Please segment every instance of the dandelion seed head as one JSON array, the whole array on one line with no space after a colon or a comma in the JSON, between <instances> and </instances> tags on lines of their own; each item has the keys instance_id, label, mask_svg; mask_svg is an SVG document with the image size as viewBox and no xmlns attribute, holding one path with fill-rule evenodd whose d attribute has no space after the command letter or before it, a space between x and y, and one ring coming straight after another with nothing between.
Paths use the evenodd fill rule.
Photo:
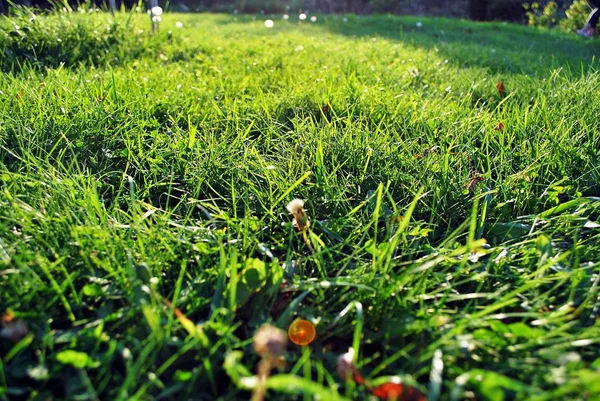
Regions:
<instances>
[{"instance_id":1,"label":"dandelion seed head","mask_svg":"<svg viewBox=\"0 0 600 401\"><path fill-rule=\"evenodd\" d=\"M284 20L289 20L289 15L288 14L284 14L283 17Z\"/></svg>"},{"instance_id":2,"label":"dandelion seed head","mask_svg":"<svg viewBox=\"0 0 600 401\"><path fill-rule=\"evenodd\" d=\"M264 24L266 28L272 28L274 26L274 22L270 19L268 19L264 21Z\"/></svg>"},{"instance_id":3,"label":"dandelion seed head","mask_svg":"<svg viewBox=\"0 0 600 401\"><path fill-rule=\"evenodd\" d=\"M316 16L312 16L310 19L311 23L312 21L313 23L317 21L317 17Z\"/></svg>"},{"instance_id":4,"label":"dandelion seed head","mask_svg":"<svg viewBox=\"0 0 600 401\"><path fill-rule=\"evenodd\" d=\"M183 23L179 21L178 22L177 21L175 25L176 27L177 28L181 28L183 27Z\"/></svg>"},{"instance_id":5,"label":"dandelion seed head","mask_svg":"<svg viewBox=\"0 0 600 401\"><path fill-rule=\"evenodd\" d=\"M416 23L416 27L418 28L421 28L423 25L421 21L419 21Z\"/></svg>"},{"instance_id":6,"label":"dandelion seed head","mask_svg":"<svg viewBox=\"0 0 600 401\"><path fill-rule=\"evenodd\" d=\"M305 13L301 13L300 15L299 13L299 20L303 21L306 20L307 16Z\"/></svg>"},{"instance_id":7,"label":"dandelion seed head","mask_svg":"<svg viewBox=\"0 0 600 401\"><path fill-rule=\"evenodd\" d=\"M160 23L162 20L162 18L160 16L156 15L152 17L152 22L156 23Z\"/></svg>"},{"instance_id":8,"label":"dandelion seed head","mask_svg":"<svg viewBox=\"0 0 600 401\"><path fill-rule=\"evenodd\" d=\"M295 216L300 213L304 211L304 201L300 199L294 199L287 205L287 209L291 214Z\"/></svg>"},{"instance_id":9,"label":"dandelion seed head","mask_svg":"<svg viewBox=\"0 0 600 401\"><path fill-rule=\"evenodd\" d=\"M160 6L156 6L151 8L151 14L155 16L161 16L163 14L163 10Z\"/></svg>"}]
</instances>

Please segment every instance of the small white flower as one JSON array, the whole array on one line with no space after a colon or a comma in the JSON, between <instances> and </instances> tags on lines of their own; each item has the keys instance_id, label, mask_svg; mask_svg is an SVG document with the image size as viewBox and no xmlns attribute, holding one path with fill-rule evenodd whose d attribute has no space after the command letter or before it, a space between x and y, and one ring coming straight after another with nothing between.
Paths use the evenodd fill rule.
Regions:
<instances>
[{"instance_id":1,"label":"small white flower","mask_svg":"<svg viewBox=\"0 0 600 401\"><path fill-rule=\"evenodd\" d=\"M300 199L294 199L288 204L286 208L293 215L295 215L301 211L303 211L304 205L304 201Z\"/></svg>"},{"instance_id":2,"label":"small white flower","mask_svg":"<svg viewBox=\"0 0 600 401\"><path fill-rule=\"evenodd\" d=\"M283 17L284 20L289 20L289 15L288 14L284 14Z\"/></svg>"},{"instance_id":3,"label":"small white flower","mask_svg":"<svg viewBox=\"0 0 600 401\"><path fill-rule=\"evenodd\" d=\"M423 25L421 21L419 21L416 23L416 27L418 28L421 28Z\"/></svg>"},{"instance_id":4,"label":"small white flower","mask_svg":"<svg viewBox=\"0 0 600 401\"><path fill-rule=\"evenodd\" d=\"M151 12L153 16L161 16L163 14L163 10L160 6L156 6L151 8Z\"/></svg>"},{"instance_id":5,"label":"small white flower","mask_svg":"<svg viewBox=\"0 0 600 401\"><path fill-rule=\"evenodd\" d=\"M317 21L317 17L316 16L312 16L310 19L311 23L312 21L313 23Z\"/></svg>"},{"instance_id":6,"label":"small white flower","mask_svg":"<svg viewBox=\"0 0 600 401\"><path fill-rule=\"evenodd\" d=\"M182 28L183 26L182 22L178 21L178 23L177 21L175 25L176 27L177 28Z\"/></svg>"},{"instance_id":7,"label":"small white flower","mask_svg":"<svg viewBox=\"0 0 600 401\"><path fill-rule=\"evenodd\" d=\"M300 13L302 14L299 14L299 20L304 21L307 17L308 16L304 13Z\"/></svg>"},{"instance_id":8,"label":"small white flower","mask_svg":"<svg viewBox=\"0 0 600 401\"><path fill-rule=\"evenodd\" d=\"M268 20L265 20L264 24L266 28L272 28L274 26L274 22L270 19L266 19Z\"/></svg>"},{"instance_id":9,"label":"small white flower","mask_svg":"<svg viewBox=\"0 0 600 401\"><path fill-rule=\"evenodd\" d=\"M292 216L294 217L293 222L294 227L298 230L306 230L310 225L308 218L304 209L304 201L300 199L294 199L287 205L287 209Z\"/></svg>"}]
</instances>

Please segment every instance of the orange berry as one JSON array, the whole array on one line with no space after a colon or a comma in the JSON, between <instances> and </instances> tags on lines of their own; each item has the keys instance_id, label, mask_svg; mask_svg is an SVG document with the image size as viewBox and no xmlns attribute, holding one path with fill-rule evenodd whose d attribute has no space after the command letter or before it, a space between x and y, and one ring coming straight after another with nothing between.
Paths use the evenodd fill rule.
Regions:
<instances>
[{"instance_id":1,"label":"orange berry","mask_svg":"<svg viewBox=\"0 0 600 401\"><path fill-rule=\"evenodd\" d=\"M288 330L288 335L290 340L295 344L300 346L304 346L310 344L314 340L316 335L316 331L314 325L308 321L300 319L293 322L290 326Z\"/></svg>"}]
</instances>

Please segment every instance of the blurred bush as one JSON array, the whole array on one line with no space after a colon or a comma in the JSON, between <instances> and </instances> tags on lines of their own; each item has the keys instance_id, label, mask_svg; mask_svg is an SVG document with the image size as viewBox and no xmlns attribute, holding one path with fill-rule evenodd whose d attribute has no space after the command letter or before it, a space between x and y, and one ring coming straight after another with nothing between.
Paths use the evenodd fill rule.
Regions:
<instances>
[{"instance_id":1,"label":"blurred bush","mask_svg":"<svg viewBox=\"0 0 600 401\"><path fill-rule=\"evenodd\" d=\"M558 26L562 29L570 31L574 31L583 27L591 9L586 0L577 0L565 2L549 1L543 3L535 2L530 4L526 2L524 5L529 25L534 26L548 28L553 28Z\"/></svg>"},{"instance_id":2,"label":"blurred bush","mask_svg":"<svg viewBox=\"0 0 600 401\"><path fill-rule=\"evenodd\" d=\"M583 27L591 10L586 0L576 0L569 6L565 13L565 18L560 21L560 26L564 29L570 31L574 31Z\"/></svg>"},{"instance_id":3,"label":"blurred bush","mask_svg":"<svg viewBox=\"0 0 600 401\"><path fill-rule=\"evenodd\" d=\"M529 4L525 4L524 6L528 20L529 25L532 26L548 28L552 28L558 24L560 18L558 4L554 1L550 1L543 6L536 2Z\"/></svg>"}]
</instances>

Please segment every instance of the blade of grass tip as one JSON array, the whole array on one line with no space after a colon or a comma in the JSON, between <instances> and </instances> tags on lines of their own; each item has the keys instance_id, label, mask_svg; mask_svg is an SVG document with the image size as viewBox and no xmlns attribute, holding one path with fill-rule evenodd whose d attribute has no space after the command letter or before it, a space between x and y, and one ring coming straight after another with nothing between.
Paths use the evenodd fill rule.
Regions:
<instances>
[{"instance_id":1,"label":"blade of grass tip","mask_svg":"<svg viewBox=\"0 0 600 401\"><path fill-rule=\"evenodd\" d=\"M175 285L175 289L174 290L170 308L171 308L171 312L169 315L169 320L167 326L166 335L168 339L170 336L173 321L174 311L177 304L177 300L181 291L183 280L187 270L187 260L184 259L181 264L179 275Z\"/></svg>"},{"instance_id":2,"label":"blade of grass tip","mask_svg":"<svg viewBox=\"0 0 600 401\"><path fill-rule=\"evenodd\" d=\"M50 281L52 287L55 291L64 307L67 313L69 319L74 322L76 319L69 302L65 296L58 283L54 278L49 269L44 262L40 261L39 266L42 270L47 279ZM51 268L61 263L67 258L62 257L50 265Z\"/></svg>"},{"instance_id":3,"label":"blade of grass tip","mask_svg":"<svg viewBox=\"0 0 600 401\"><path fill-rule=\"evenodd\" d=\"M208 358L204 358L203 363L205 371L207 377L212 391L214 396L218 395L218 391L212 366L211 360Z\"/></svg>"},{"instance_id":4,"label":"blade of grass tip","mask_svg":"<svg viewBox=\"0 0 600 401\"><path fill-rule=\"evenodd\" d=\"M363 309L362 303L358 301L353 301L353 305L356 309L356 322L354 330L353 339L353 349L355 350L354 359L353 363L356 363L360 349L360 344L362 336L362 331L364 322Z\"/></svg>"},{"instance_id":5,"label":"blade of grass tip","mask_svg":"<svg viewBox=\"0 0 600 401\"><path fill-rule=\"evenodd\" d=\"M467 242L467 247L469 251L473 251L473 245L472 247L474 241L477 228L477 218L479 206L479 199L480 198L476 197L473 202L472 210L470 220L468 237Z\"/></svg>"},{"instance_id":6,"label":"blade of grass tip","mask_svg":"<svg viewBox=\"0 0 600 401\"><path fill-rule=\"evenodd\" d=\"M111 75L112 85L111 92L113 99L117 108L119 108L119 101L116 88L116 83L115 79L114 70L111 69Z\"/></svg>"},{"instance_id":7,"label":"blade of grass tip","mask_svg":"<svg viewBox=\"0 0 600 401\"><path fill-rule=\"evenodd\" d=\"M492 190L482 194L484 201L482 205L481 214L478 225L477 230L476 239L480 239L482 237L486 219L487 215L487 211L490 206L492 202L492 194L499 192L496 190Z\"/></svg>"},{"instance_id":8,"label":"blade of grass tip","mask_svg":"<svg viewBox=\"0 0 600 401\"><path fill-rule=\"evenodd\" d=\"M373 234L372 245L375 250L377 249L377 234L379 229L378 226L379 216L379 212L381 207L383 195L383 184L379 184L377 189L377 193L375 209L373 215ZM377 260L377 251L374 251L372 257L372 271L373 277L376 273Z\"/></svg>"},{"instance_id":9,"label":"blade of grass tip","mask_svg":"<svg viewBox=\"0 0 600 401\"><path fill-rule=\"evenodd\" d=\"M196 140L196 134L197 130L196 126L192 124L191 120L191 116L188 115L188 149L192 149Z\"/></svg>"},{"instance_id":10,"label":"blade of grass tip","mask_svg":"<svg viewBox=\"0 0 600 401\"><path fill-rule=\"evenodd\" d=\"M211 303L210 312L211 317L215 314L218 309L222 306L223 294L226 284L226 277L228 261L227 255L225 253L225 247L221 242L219 252L220 252L219 273L217 281ZM237 263L237 255L234 247L229 258L231 263ZM230 311L230 318L233 312L234 311Z\"/></svg>"},{"instance_id":11,"label":"blade of grass tip","mask_svg":"<svg viewBox=\"0 0 600 401\"><path fill-rule=\"evenodd\" d=\"M316 168L316 175L317 183L322 186L324 179L324 158L322 142L320 139L317 144L317 149L315 158Z\"/></svg>"},{"instance_id":12,"label":"blade of grass tip","mask_svg":"<svg viewBox=\"0 0 600 401\"><path fill-rule=\"evenodd\" d=\"M232 314L236 312L237 306L237 296L238 274L238 263L234 263L230 265L230 279L229 302L229 307Z\"/></svg>"},{"instance_id":13,"label":"blade of grass tip","mask_svg":"<svg viewBox=\"0 0 600 401\"><path fill-rule=\"evenodd\" d=\"M434 353L430 374L430 383L428 395L428 401L437 401L441 393L442 376L444 365L442 357L443 355L441 350L437 349Z\"/></svg>"},{"instance_id":14,"label":"blade of grass tip","mask_svg":"<svg viewBox=\"0 0 600 401\"><path fill-rule=\"evenodd\" d=\"M278 204L279 205L296 187L297 187L311 175L312 173L311 171L307 171L282 194L270 207L270 211L272 214Z\"/></svg>"},{"instance_id":15,"label":"blade of grass tip","mask_svg":"<svg viewBox=\"0 0 600 401\"><path fill-rule=\"evenodd\" d=\"M407 228L410 222L410 220L418 202L420 199L424 191L424 187L421 187L413 198L413 199L401 221L398 228L393 236L387 249L387 252L385 256L384 273L388 273L391 268L392 260L400 241L400 237L405 238L405 234L403 234Z\"/></svg>"},{"instance_id":16,"label":"blade of grass tip","mask_svg":"<svg viewBox=\"0 0 600 401\"><path fill-rule=\"evenodd\" d=\"M21 351L28 347L33 341L35 336L31 333L28 334L28 335L21 340L16 344L13 347L4 357L4 362L8 363Z\"/></svg>"}]
</instances>

